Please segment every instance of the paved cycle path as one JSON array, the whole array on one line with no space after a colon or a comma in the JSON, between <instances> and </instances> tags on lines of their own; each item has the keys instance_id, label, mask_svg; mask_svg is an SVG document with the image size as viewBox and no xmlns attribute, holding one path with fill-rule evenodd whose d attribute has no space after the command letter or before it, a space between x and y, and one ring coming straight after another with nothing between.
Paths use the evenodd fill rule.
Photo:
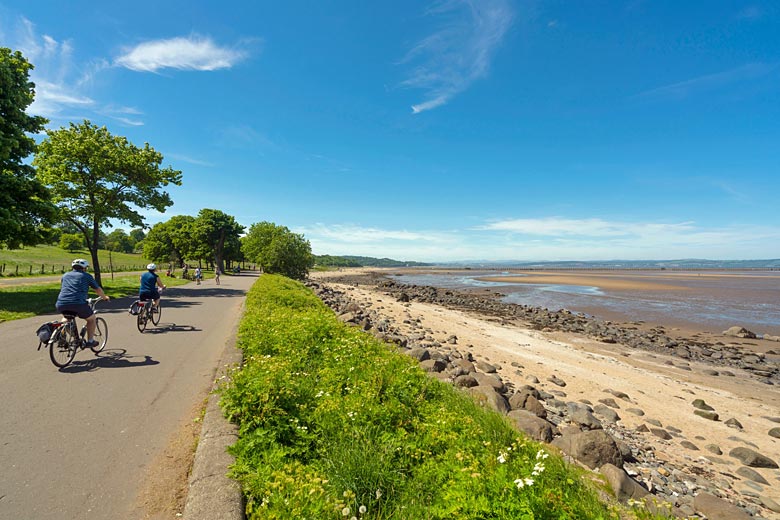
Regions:
<instances>
[{"instance_id":1,"label":"paved cycle path","mask_svg":"<svg viewBox=\"0 0 780 520\"><path fill-rule=\"evenodd\" d=\"M88 350L79 351L70 367L58 370L50 361L48 351L38 350L34 331L41 322L59 317L55 314L0 323L0 511L0 519L139 519L136 501L146 469L165 447L168 440L189 418L189 414L212 386L216 366L239 321L246 292L257 278L253 274L235 276L223 276L220 287L212 281L167 289L163 296L163 313L158 328L150 324L143 335L136 329L135 318L127 313L131 297L103 302L98 306L109 327L109 343L99 356Z\"/></svg>"}]
</instances>

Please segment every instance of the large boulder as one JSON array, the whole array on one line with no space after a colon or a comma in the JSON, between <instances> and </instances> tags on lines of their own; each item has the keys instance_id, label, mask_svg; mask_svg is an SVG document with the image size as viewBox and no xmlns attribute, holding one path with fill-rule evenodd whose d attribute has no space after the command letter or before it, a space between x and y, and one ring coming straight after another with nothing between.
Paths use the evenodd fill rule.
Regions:
<instances>
[{"instance_id":1,"label":"large boulder","mask_svg":"<svg viewBox=\"0 0 780 520\"><path fill-rule=\"evenodd\" d=\"M507 415L513 422L518 429L526 434L533 439L537 441L549 443L553 438L555 426L546 420L526 410L519 409L510 411Z\"/></svg>"},{"instance_id":2,"label":"large boulder","mask_svg":"<svg viewBox=\"0 0 780 520\"><path fill-rule=\"evenodd\" d=\"M491 386L480 384L480 385L468 388L468 390L478 403L482 405L504 414L508 413L510 409L506 398L498 392Z\"/></svg>"},{"instance_id":3,"label":"large boulder","mask_svg":"<svg viewBox=\"0 0 780 520\"><path fill-rule=\"evenodd\" d=\"M750 520L751 516L742 509L734 505L727 501L705 492L700 492L694 499L694 509L699 513L705 515L708 520Z\"/></svg>"},{"instance_id":4,"label":"large boulder","mask_svg":"<svg viewBox=\"0 0 780 520\"><path fill-rule=\"evenodd\" d=\"M732 449L729 453L730 456L736 458L745 465L749 467L770 468L778 468L778 464L771 459L749 448L743 447L739 447Z\"/></svg>"},{"instance_id":5,"label":"large boulder","mask_svg":"<svg viewBox=\"0 0 780 520\"><path fill-rule=\"evenodd\" d=\"M565 435L554 440L552 444L576 460L592 469L596 469L608 463L623 468L623 459L619 448L613 438L603 430L589 430L581 432Z\"/></svg>"},{"instance_id":6,"label":"large boulder","mask_svg":"<svg viewBox=\"0 0 780 520\"><path fill-rule=\"evenodd\" d=\"M606 478L610 485L616 497L619 501L624 503L631 499L636 501L649 494L648 490L639 483L633 479L622 469L612 464L608 463L602 466L599 470Z\"/></svg>"},{"instance_id":7,"label":"large boulder","mask_svg":"<svg viewBox=\"0 0 780 520\"><path fill-rule=\"evenodd\" d=\"M756 334L748 330L743 327L737 326L733 326L725 331L723 331L723 335L732 337L736 337L748 339L756 339Z\"/></svg>"}]
</instances>

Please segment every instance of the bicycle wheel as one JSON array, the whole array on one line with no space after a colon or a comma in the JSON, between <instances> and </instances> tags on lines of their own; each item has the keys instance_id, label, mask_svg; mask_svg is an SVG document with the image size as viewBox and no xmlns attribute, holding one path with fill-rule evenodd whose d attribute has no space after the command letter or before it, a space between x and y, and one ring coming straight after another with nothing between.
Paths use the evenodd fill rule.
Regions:
<instances>
[{"instance_id":1,"label":"bicycle wheel","mask_svg":"<svg viewBox=\"0 0 780 520\"><path fill-rule=\"evenodd\" d=\"M73 332L68 323L59 327L54 333L49 341L50 353L50 358L53 364L60 368L65 367L71 363L75 356L79 343L79 339Z\"/></svg>"},{"instance_id":2,"label":"bicycle wheel","mask_svg":"<svg viewBox=\"0 0 780 520\"><path fill-rule=\"evenodd\" d=\"M96 327L94 339L99 343L95 346L90 347L94 353L98 353L102 351L105 347L107 343L108 337L108 329L106 321L101 317L96 317Z\"/></svg>"},{"instance_id":3,"label":"bicycle wheel","mask_svg":"<svg viewBox=\"0 0 780 520\"><path fill-rule=\"evenodd\" d=\"M147 308L145 305L141 310L137 316L137 325L139 332L144 332L147 323L148 317L147 312Z\"/></svg>"},{"instance_id":4,"label":"bicycle wheel","mask_svg":"<svg viewBox=\"0 0 780 520\"><path fill-rule=\"evenodd\" d=\"M160 321L162 309L161 308L161 303L162 302L158 303L157 307L152 307L152 311L151 318L152 322L156 327Z\"/></svg>"}]
</instances>

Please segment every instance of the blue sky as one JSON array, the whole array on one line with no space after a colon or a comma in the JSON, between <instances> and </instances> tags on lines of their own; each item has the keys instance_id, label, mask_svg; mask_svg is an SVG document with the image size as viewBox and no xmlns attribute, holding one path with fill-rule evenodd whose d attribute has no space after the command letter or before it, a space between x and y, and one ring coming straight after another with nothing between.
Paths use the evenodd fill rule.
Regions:
<instances>
[{"instance_id":1,"label":"blue sky","mask_svg":"<svg viewBox=\"0 0 780 520\"><path fill-rule=\"evenodd\" d=\"M467 260L576 260L693 258L748 259L780 258L780 3L772 1L521 1L501 0L278 2L115 2L0 0L0 44L22 51L33 64L37 98L30 112L49 117L51 129L88 119L139 145L148 142L165 156L165 163L183 171L183 185L170 190L175 203L165 214L147 213L148 224L214 207L232 215L243 225L268 220L304 234L316 254L349 254L426 261Z\"/></svg>"}]
</instances>

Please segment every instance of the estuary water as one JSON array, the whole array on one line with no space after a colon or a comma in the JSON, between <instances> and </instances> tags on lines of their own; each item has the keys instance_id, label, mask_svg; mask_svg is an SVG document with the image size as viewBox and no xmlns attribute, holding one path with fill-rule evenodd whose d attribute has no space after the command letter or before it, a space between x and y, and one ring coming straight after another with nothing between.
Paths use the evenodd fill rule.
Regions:
<instances>
[{"instance_id":1,"label":"estuary water","mask_svg":"<svg viewBox=\"0 0 780 520\"><path fill-rule=\"evenodd\" d=\"M780 271L719 271L671 273L667 271L628 271L604 275L619 277L625 286L619 290L608 289L609 284L580 285L553 283L522 283L503 281L501 278L531 276L536 280L534 273L529 273L469 270L400 274L392 277L397 282L454 289L488 288L505 295L501 299L505 302L546 308L550 310L564 309L614 321L640 321L703 331L720 332L734 325L742 326L758 334L780 335ZM566 276L582 276L583 280L593 281L592 272L566 272ZM671 284L672 288L647 289L647 281ZM631 279L641 284L641 288L631 289ZM490 277L493 281L485 281L484 277Z\"/></svg>"}]
</instances>

